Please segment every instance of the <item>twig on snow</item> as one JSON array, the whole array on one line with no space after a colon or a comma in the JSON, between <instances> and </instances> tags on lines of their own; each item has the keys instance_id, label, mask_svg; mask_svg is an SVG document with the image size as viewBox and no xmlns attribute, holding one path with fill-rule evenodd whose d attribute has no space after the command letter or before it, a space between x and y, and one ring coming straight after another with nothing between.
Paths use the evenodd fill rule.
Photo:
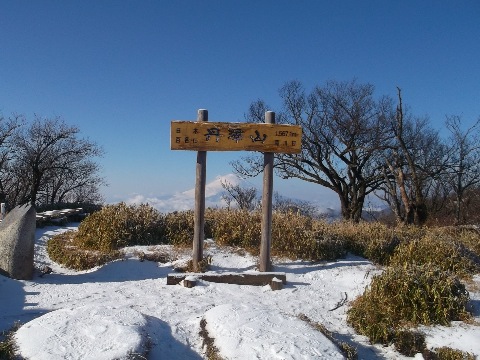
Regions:
<instances>
[{"instance_id":1,"label":"twig on snow","mask_svg":"<svg viewBox=\"0 0 480 360\"><path fill-rule=\"evenodd\" d=\"M327 310L329 311L333 311L343 306L346 302L348 298L346 291L344 294L345 294L345 298L344 299L342 295L342 298L336 305L333 309Z\"/></svg>"}]
</instances>

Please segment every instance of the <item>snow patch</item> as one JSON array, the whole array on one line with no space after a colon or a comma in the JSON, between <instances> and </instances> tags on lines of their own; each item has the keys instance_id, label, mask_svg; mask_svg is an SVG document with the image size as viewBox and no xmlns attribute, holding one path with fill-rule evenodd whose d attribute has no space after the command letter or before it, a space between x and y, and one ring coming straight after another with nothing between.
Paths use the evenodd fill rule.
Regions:
<instances>
[{"instance_id":1,"label":"snow patch","mask_svg":"<svg viewBox=\"0 0 480 360\"><path fill-rule=\"evenodd\" d=\"M276 309L250 304L241 304L237 305L225 304L209 309L205 315L209 336L215 338L215 346L219 349L221 356L230 359L304 359L344 359L344 357L335 345L320 332L313 329L303 321L293 316L284 314Z\"/></svg>"},{"instance_id":2,"label":"snow patch","mask_svg":"<svg viewBox=\"0 0 480 360\"><path fill-rule=\"evenodd\" d=\"M85 359L107 360L114 359L124 359L133 354L141 354L145 352L146 335L143 330L147 323L143 315L135 310L123 307L119 308L91 305L76 308L62 309L48 313L25 324L16 332L15 339L21 354L25 358L38 360Z\"/></svg>"}]
</instances>

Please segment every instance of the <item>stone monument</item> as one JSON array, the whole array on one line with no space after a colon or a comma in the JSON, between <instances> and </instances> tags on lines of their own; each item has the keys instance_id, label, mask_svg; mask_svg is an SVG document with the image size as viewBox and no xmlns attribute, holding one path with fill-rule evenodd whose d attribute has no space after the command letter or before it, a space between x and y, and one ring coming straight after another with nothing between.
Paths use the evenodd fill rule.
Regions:
<instances>
[{"instance_id":1,"label":"stone monument","mask_svg":"<svg viewBox=\"0 0 480 360\"><path fill-rule=\"evenodd\" d=\"M8 276L14 279L23 280L29 280L33 278L34 264L34 249L36 222L36 210L32 205L28 204L16 207L6 215L5 219L0 224L0 274Z\"/></svg>"}]
</instances>

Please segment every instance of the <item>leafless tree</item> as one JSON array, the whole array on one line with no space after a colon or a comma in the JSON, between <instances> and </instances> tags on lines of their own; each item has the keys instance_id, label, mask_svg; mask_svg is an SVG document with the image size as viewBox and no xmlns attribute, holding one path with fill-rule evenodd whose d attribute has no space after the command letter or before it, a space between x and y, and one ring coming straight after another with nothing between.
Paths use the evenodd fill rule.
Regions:
<instances>
[{"instance_id":1,"label":"leafless tree","mask_svg":"<svg viewBox=\"0 0 480 360\"><path fill-rule=\"evenodd\" d=\"M319 215L316 207L311 203L307 201L299 200L285 197L276 192L274 194L273 210L285 213L292 212L300 214L305 216L312 217L316 217Z\"/></svg>"},{"instance_id":2,"label":"leafless tree","mask_svg":"<svg viewBox=\"0 0 480 360\"><path fill-rule=\"evenodd\" d=\"M466 192L480 184L480 118L470 127L465 130L462 127L461 116L448 116L446 122L446 126L450 133L449 144L449 174L447 178L452 190L455 195L455 222L458 224L464 223L466 219L463 210Z\"/></svg>"},{"instance_id":3,"label":"leafless tree","mask_svg":"<svg viewBox=\"0 0 480 360\"><path fill-rule=\"evenodd\" d=\"M89 159L86 159L77 163L72 163L67 166L57 169L47 176L45 181L37 197L42 199L41 203L47 204L51 204L71 202L91 202L95 199L94 203L103 198L99 193L100 186L105 185L104 179L98 175L99 170L99 165ZM88 188L88 192L83 190Z\"/></svg>"},{"instance_id":4,"label":"leafless tree","mask_svg":"<svg viewBox=\"0 0 480 360\"><path fill-rule=\"evenodd\" d=\"M14 148L12 142L15 132L23 123L23 117L19 115L13 115L7 119L0 113L0 197L2 198L2 202L6 200L8 205L10 203L8 196L11 187L16 184L12 181L11 170L12 172L11 164L11 160L14 152Z\"/></svg>"},{"instance_id":5,"label":"leafless tree","mask_svg":"<svg viewBox=\"0 0 480 360\"><path fill-rule=\"evenodd\" d=\"M18 198L16 202L23 203L37 204L38 196L46 194L47 189L56 180L57 196L60 188L58 183L65 187L67 183L73 179L78 182L87 181L94 178L98 178L98 167L87 166L92 158L102 155L102 150L97 144L87 139L79 138L79 131L78 127L67 125L61 118L43 119L37 116L29 126L23 127L16 134L14 138L15 154L12 159L13 163L17 171L21 170L23 178L21 180L24 190L17 193L24 198ZM82 172L87 168L91 169L91 173ZM44 196L42 201L48 201Z\"/></svg>"},{"instance_id":6,"label":"leafless tree","mask_svg":"<svg viewBox=\"0 0 480 360\"><path fill-rule=\"evenodd\" d=\"M440 179L446 172L446 148L439 137L438 132L431 128L427 119L413 118L405 114L400 90L398 87L398 104L394 116L390 116L390 127L389 131L393 136L393 140L389 142L389 146L384 150L384 182L381 187L382 192L377 192L381 198L387 202L399 220L405 223L421 225L427 220L428 214L427 198L434 195L439 189Z\"/></svg>"},{"instance_id":7,"label":"leafless tree","mask_svg":"<svg viewBox=\"0 0 480 360\"><path fill-rule=\"evenodd\" d=\"M347 220L360 221L366 196L377 188L384 180L381 171L380 160L383 148L389 143L387 128L386 113L390 112L391 100L384 98L377 101L373 98L374 87L369 84L359 84L354 80L350 82L328 82L324 87L317 87L307 96L301 83L297 81L288 82L280 90L280 96L283 102L283 111L279 113L277 122L301 125L303 130L302 151L301 155L276 154L274 166L279 176L286 178L296 178L321 185L330 189L337 193L341 204L342 217ZM245 176L254 176L261 171L262 163L260 157L248 156L232 164L236 172ZM247 120L253 122L263 122L264 111L268 109L263 101L258 100L250 106Z\"/></svg>"},{"instance_id":8,"label":"leafless tree","mask_svg":"<svg viewBox=\"0 0 480 360\"><path fill-rule=\"evenodd\" d=\"M222 181L221 184L225 192L222 196L222 199L227 202L228 208L233 200L237 205L239 209L251 211L259 207L259 201L257 197L257 191L255 187L246 188L239 185L234 185L227 181Z\"/></svg>"}]
</instances>

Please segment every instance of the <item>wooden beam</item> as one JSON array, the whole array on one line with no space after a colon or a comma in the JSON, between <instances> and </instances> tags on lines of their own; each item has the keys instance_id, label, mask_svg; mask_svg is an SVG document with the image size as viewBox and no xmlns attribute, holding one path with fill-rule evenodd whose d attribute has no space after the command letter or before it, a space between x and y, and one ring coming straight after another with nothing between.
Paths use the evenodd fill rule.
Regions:
<instances>
[{"instance_id":1,"label":"wooden beam","mask_svg":"<svg viewBox=\"0 0 480 360\"><path fill-rule=\"evenodd\" d=\"M265 272L261 273L233 273L211 274L201 273L189 274L185 274L172 273L167 275L167 285L176 285L183 281L186 277L192 276L205 281L217 283L224 283L240 285L250 285L259 286L270 285L273 279L276 278L284 284L286 284L286 274L279 272Z\"/></svg>"}]
</instances>

